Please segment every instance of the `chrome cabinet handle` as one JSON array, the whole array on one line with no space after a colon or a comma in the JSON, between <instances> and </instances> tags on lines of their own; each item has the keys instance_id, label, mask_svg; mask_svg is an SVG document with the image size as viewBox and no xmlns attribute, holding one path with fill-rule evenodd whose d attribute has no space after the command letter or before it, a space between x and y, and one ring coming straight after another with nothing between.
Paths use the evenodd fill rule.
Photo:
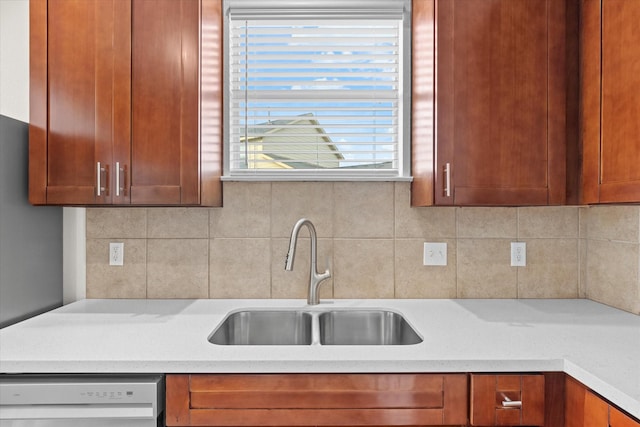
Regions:
<instances>
[{"instance_id":1,"label":"chrome cabinet handle","mask_svg":"<svg viewBox=\"0 0 640 427\"><path fill-rule=\"evenodd\" d=\"M116 196L121 196L121 195L126 197L128 192L127 171L127 165L120 166L120 162L116 162Z\"/></svg>"},{"instance_id":2,"label":"chrome cabinet handle","mask_svg":"<svg viewBox=\"0 0 640 427\"><path fill-rule=\"evenodd\" d=\"M116 162L116 196L118 197L122 195L125 196L127 195L127 165L120 167L120 162Z\"/></svg>"},{"instance_id":3,"label":"chrome cabinet handle","mask_svg":"<svg viewBox=\"0 0 640 427\"><path fill-rule=\"evenodd\" d=\"M97 177L96 181L97 185L97 196L101 197L104 190L104 196L109 196L109 183L108 164L103 167L101 166L101 162L97 162ZM103 188L102 183L102 176L103 172L105 175L105 180L106 184Z\"/></svg>"},{"instance_id":4,"label":"chrome cabinet handle","mask_svg":"<svg viewBox=\"0 0 640 427\"><path fill-rule=\"evenodd\" d=\"M101 164L100 162L97 162L96 179L97 197L101 196L101 189L102 191L101 184L101 175L102 171Z\"/></svg>"},{"instance_id":5,"label":"chrome cabinet handle","mask_svg":"<svg viewBox=\"0 0 640 427\"><path fill-rule=\"evenodd\" d=\"M443 193L444 197L450 197L451 195L451 172L450 163L446 163L443 168L444 172L444 186Z\"/></svg>"},{"instance_id":6,"label":"chrome cabinet handle","mask_svg":"<svg viewBox=\"0 0 640 427\"><path fill-rule=\"evenodd\" d=\"M520 401L513 401L503 395L503 396L505 400L502 401L502 406L505 408L521 408L522 406L522 402Z\"/></svg>"},{"instance_id":7,"label":"chrome cabinet handle","mask_svg":"<svg viewBox=\"0 0 640 427\"><path fill-rule=\"evenodd\" d=\"M118 162L116 162L116 196L119 197L120 195L120 171L121 173L120 163Z\"/></svg>"}]
</instances>

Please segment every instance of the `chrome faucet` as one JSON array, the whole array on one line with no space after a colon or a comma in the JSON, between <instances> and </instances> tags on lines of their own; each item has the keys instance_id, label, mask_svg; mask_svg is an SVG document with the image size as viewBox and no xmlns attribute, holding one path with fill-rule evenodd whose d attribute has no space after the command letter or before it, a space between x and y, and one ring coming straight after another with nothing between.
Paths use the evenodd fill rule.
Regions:
<instances>
[{"instance_id":1,"label":"chrome faucet","mask_svg":"<svg viewBox=\"0 0 640 427\"><path fill-rule=\"evenodd\" d=\"M331 277L331 273L328 268L322 275L317 272L317 237L315 228L310 220L303 218L296 222L292 230L289 247L285 263L285 270L292 271L293 267L298 236L300 229L305 225L309 230L311 243L310 258L310 280L308 292L308 297L307 301L309 305L315 305L319 304L318 287L322 281Z\"/></svg>"}]
</instances>

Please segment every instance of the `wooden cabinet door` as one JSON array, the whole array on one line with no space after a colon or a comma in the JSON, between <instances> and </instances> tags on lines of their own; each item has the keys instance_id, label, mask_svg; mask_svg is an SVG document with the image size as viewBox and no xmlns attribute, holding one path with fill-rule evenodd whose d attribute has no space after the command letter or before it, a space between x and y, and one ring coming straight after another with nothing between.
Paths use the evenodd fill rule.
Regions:
<instances>
[{"instance_id":1,"label":"wooden cabinet door","mask_svg":"<svg viewBox=\"0 0 640 427\"><path fill-rule=\"evenodd\" d=\"M640 17L640 3L636 0L582 0L581 7L581 41L581 126L580 130L583 148L582 201L588 203L640 202L640 122L640 33L636 30Z\"/></svg>"},{"instance_id":2,"label":"wooden cabinet door","mask_svg":"<svg viewBox=\"0 0 640 427\"><path fill-rule=\"evenodd\" d=\"M579 382L567 376L565 387L565 427L640 427L640 423L611 405L606 401L589 390Z\"/></svg>"},{"instance_id":3,"label":"wooden cabinet door","mask_svg":"<svg viewBox=\"0 0 640 427\"><path fill-rule=\"evenodd\" d=\"M640 422L634 420L617 409L610 406L609 421L609 427L640 427Z\"/></svg>"},{"instance_id":4,"label":"wooden cabinet door","mask_svg":"<svg viewBox=\"0 0 640 427\"><path fill-rule=\"evenodd\" d=\"M132 59L132 138L130 176L131 204L198 204L200 200L199 173L199 60L200 2L196 0L133 0L132 8L133 24Z\"/></svg>"},{"instance_id":5,"label":"wooden cabinet door","mask_svg":"<svg viewBox=\"0 0 640 427\"><path fill-rule=\"evenodd\" d=\"M541 205L566 203L566 166L566 107L567 103L566 6L565 0L435 0L436 35L435 132L434 202L439 205ZM429 64L427 50L427 60L421 61L422 52L414 52L414 73L425 74L421 67ZM426 169L413 161L419 180ZM414 121L414 138L422 125Z\"/></svg>"},{"instance_id":6,"label":"wooden cabinet door","mask_svg":"<svg viewBox=\"0 0 640 427\"><path fill-rule=\"evenodd\" d=\"M565 427L608 427L608 403L588 390L580 383L567 375L565 385Z\"/></svg>"},{"instance_id":7,"label":"wooden cabinet door","mask_svg":"<svg viewBox=\"0 0 640 427\"><path fill-rule=\"evenodd\" d=\"M130 36L131 14L129 3L118 0L35 0L30 3L30 137L29 196L32 204L105 204L122 202L114 197L112 181L114 166L114 148L122 147L127 151L129 146L130 98Z\"/></svg>"}]
</instances>

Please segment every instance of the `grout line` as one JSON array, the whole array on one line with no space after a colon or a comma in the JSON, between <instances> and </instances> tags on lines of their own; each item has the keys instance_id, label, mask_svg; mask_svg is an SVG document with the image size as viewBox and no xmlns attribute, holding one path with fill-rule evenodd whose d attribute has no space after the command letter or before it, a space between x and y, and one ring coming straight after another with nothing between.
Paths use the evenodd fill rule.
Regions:
<instances>
[{"instance_id":1,"label":"grout line","mask_svg":"<svg viewBox=\"0 0 640 427\"><path fill-rule=\"evenodd\" d=\"M459 247L458 230L459 226L458 221L459 220L458 215L458 207L453 207L454 211L455 231L454 241L455 241L456 254L455 259L456 259L455 272L456 273L455 278L455 297L460 299L459 288L459 266L460 262L459 257Z\"/></svg>"},{"instance_id":2,"label":"grout line","mask_svg":"<svg viewBox=\"0 0 640 427\"><path fill-rule=\"evenodd\" d=\"M516 209L516 241L520 243L520 220L520 209L518 206ZM520 282L519 278L520 268L522 267L516 267L516 299L520 299Z\"/></svg>"}]
</instances>

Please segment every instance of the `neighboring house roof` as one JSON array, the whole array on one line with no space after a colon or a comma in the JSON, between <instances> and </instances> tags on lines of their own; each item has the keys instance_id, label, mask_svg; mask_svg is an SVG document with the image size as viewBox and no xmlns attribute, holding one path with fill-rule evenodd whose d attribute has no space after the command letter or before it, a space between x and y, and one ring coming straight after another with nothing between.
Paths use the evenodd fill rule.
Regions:
<instances>
[{"instance_id":1,"label":"neighboring house roof","mask_svg":"<svg viewBox=\"0 0 640 427\"><path fill-rule=\"evenodd\" d=\"M339 162L345 159L331 139L326 133L321 125L314 117L313 113L307 113L290 120L271 120L248 129L248 135L258 135L248 138L249 144L256 145L261 145L259 151L264 161L281 162L279 167L287 167L297 169L314 169L319 167L314 158L324 157L322 162L331 166L331 162L335 162L335 167L339 167ZM289 132L290 128L298 126L301 132L292 136ZM299 152L295 155L288 155L287 151L293 147ZM300 145L291 145L299 140ZM322 142L318 143L318 136ZM261 161L257 158L256 163ZM303 152L308 149L308 153Z\"/></svg>"}]
</instances>

